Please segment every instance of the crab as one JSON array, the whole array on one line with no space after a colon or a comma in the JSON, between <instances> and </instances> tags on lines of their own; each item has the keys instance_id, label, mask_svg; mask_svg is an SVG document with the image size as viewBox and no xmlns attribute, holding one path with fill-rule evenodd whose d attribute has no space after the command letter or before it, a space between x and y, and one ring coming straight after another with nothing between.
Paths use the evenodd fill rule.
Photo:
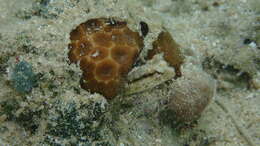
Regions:
<instances>
[{"instance_id":1,"label":"crab","mask_svg":"<svg viewBox=\"0 0 260 146\"><path fill-rule=\"evenodd\" d=\"M176 78L181 76L181 65L183 62L184 57L181 53L179 45L174 41L170 33L166 31L161 32L158 37L153 43L153 48L147 53L147 64L131 69L136 62L139 54L141 52L144 45L143 40L148 32L148 26L144 22L140 23L142 28L143 35L141 37L138 32L135 32L129 29L125 21L118 20L115 18L94 18L82 23L73 30L71 31L70 36L71 43L69 45L69 51L68 55L71 63L79 63L83 74L81 80L81 87L86 90L92 93L98 92L108 99L112 99L117 96L119 92L124 87L126 80L129 84L129 88L124 88L128 90L124 92L126 95L142 91L153 87L169 79L174 77ZM147 80L151 79L157 83L146 84L147 86L142 86L143 82L145 82L142 77L146 77ZM137 80L142 78L142 80L137 81Z\"/></svg>"}]
</instances>

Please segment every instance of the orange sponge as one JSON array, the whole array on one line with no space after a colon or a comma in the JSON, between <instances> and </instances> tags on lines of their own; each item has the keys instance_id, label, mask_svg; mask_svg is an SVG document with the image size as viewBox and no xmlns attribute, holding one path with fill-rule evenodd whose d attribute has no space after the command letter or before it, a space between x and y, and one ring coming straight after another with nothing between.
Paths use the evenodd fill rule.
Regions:
<instances>
[{"instance_id":1,"label":"orange sponge","mask_svg":"<svg viewBox=\"0 0 260 146\"><path fill-rule=\"evenodd\" d=\"M83 71L83 75L81 81L81 87L91 92L91 93L96 92L101 94L110 99L117 95L118 91L122 86L122 82L134 63L140 51L143 46L143 40L138 32L134 32L127 27L127 23L123 21L119 21L113 18L99 18L95 19L91 19L81 24L73 30L70 34L70 38L71 42L69 45L70 50L68 54L69 60L73 63L79 62L81 70Z\"/></svg>"},{"instance_id":2,"label":"orange sponge","mask_svg":"<svg viewBox=\"0 0 260 146\"><path fill-rule=\"evenodd\" d=\"M180 50L180 46L176 43L169 32L166 32L164 31L160 33L156 41L153 42L153 49L148 52L148 57L146 58L150 59L155 55L158 53L164 53L164 58L169 64L171 66L175 68L176 77L180 77L181 75L181 65L184 61L184 57L181 52Z\"/></svg>"}]
</instances>

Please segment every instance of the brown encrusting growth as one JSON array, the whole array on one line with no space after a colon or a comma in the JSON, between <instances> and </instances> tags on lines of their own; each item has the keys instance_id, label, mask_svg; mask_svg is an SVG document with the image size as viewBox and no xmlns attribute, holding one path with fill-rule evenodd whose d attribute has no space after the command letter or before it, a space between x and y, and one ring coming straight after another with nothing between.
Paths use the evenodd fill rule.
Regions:
<instances>
[{"instance_id":1,"label":"brown encrusting growth","mask_svg":"<svg viewBox=\"0 0 260 146\"><path fill-rule=\"evenodd\" d=\"M143 46L143 40L141 36L139 36L138 32L134 32L127 27L127 23L123 21L119 21L112 18L98 18L96 19L91 19L81 24L73 30L70 34L70 38L71 42L69 45L70 50L68 54L69 58L72 63L76 63L79 62L81 70L83 71L83 75L81 81L81 87L91 92L92 93L96 92L101 94L110 99L117 95L118 91L122 86L122 82L134 63L140 51Z\"/></svg>"},{"instance_id":2,"label":"brown encrusting growth","mask_svg":"<svg viewBox=\"0 0 260 146\"><path fill-rule=\"evenodd\" d=\"M146 58L150 59L155 55L159 53L164 53L164 58L169 64L169 65L175 67L176 77L180 77L181 75L181 65L184 61L184 57L181 52L180 50L180 46L176 43L169 32L166 32L164 31L160 33L157 39L153 43L153 49L148 52L148 57Z\"/></svg>"}]
</instances>

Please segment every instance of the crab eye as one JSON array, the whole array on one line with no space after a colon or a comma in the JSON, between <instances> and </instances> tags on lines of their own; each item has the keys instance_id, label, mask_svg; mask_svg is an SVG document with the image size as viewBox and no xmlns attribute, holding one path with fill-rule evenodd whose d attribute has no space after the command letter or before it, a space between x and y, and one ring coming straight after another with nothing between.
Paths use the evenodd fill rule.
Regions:
<instances>
[{"instance_id":1,"label":"crab eye","mask_svg":"<svg viewBox=\"0 0 260 146\"><path fill-rule=\"evenodd\" d=\"M148 34L149 30L148 24L142 21L140 23L142 35L144 37Z\"/></svg>"}]
</instances>

